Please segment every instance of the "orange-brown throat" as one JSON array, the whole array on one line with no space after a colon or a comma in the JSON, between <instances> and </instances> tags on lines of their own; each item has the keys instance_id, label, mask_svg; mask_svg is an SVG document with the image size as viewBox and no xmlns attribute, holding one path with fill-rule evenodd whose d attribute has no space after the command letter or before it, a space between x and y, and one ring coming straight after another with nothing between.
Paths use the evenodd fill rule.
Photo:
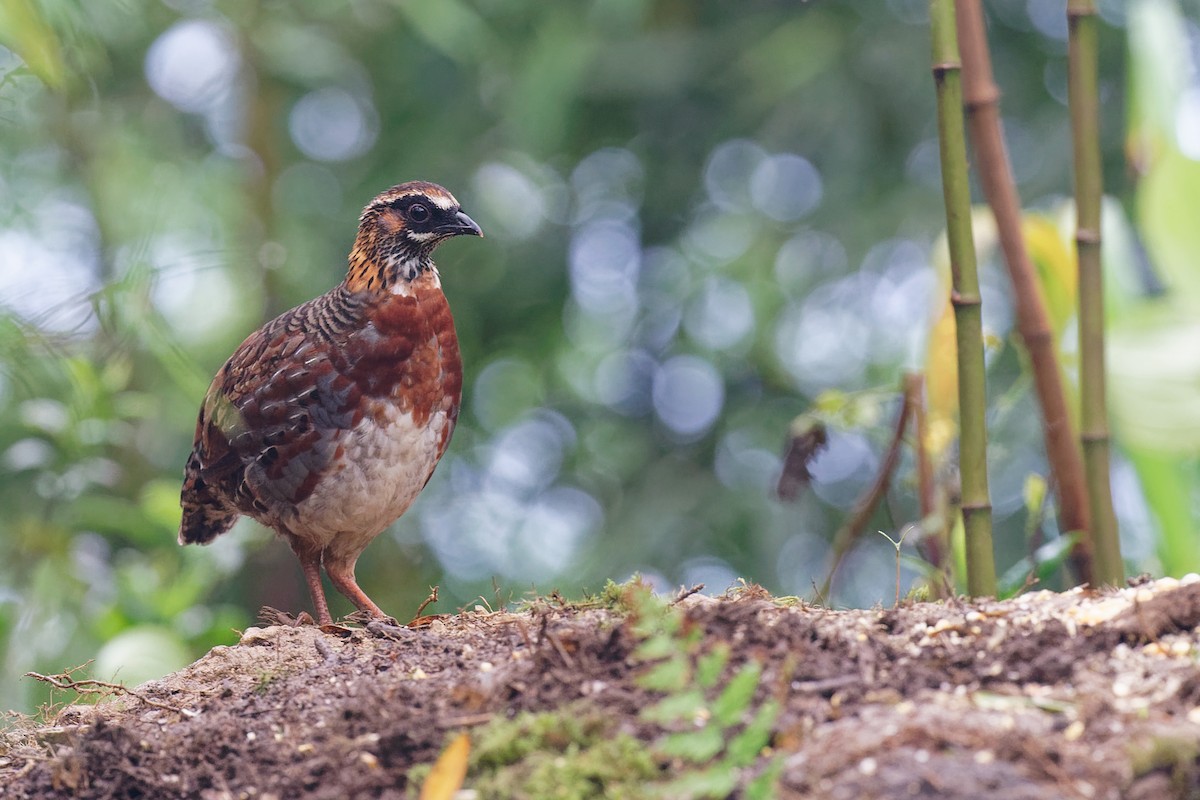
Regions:
<instances>
[{"instance_id":1,"label":"orange-brown throat","mask_svg":"<svg viewBox=\"0 0 1200 800\"><path fill-rule=\"evenodd\" d=\"M363 221L350 254L346 285L353 292L387 292L400 281L411 281L432 267L432 247L417 246L403 239L402 222L395 230L389 223L390 209L386 209L381 213Z\"/></svg>"}]
</instances>

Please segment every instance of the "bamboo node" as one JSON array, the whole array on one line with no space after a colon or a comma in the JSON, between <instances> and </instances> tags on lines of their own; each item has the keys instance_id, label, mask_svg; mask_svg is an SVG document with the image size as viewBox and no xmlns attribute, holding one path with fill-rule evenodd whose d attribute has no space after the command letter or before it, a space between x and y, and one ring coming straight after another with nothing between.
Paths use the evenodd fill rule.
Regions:
<instances>
[{"instance_id":1,"label":"bamboo node","mask_svg":"<svg viewBox=\"0 0 1200 800\"><path fill-rule=\"evenodd\" d=\"M1078 228L1075 235L1075 241L1080 244L1101 244L1101 236L1100 231L1088 228Z\"/></svg>"},{"instance_id":2,"label":"bamboo node","mask_svg":"<svg viewBox=\"0 0 1200 800\"><path fill-rule=\"evenodd\" d=\"M968 112L978 110L989 106L998 105L1003 94L995 84L991 84L975 90L971 92L969 97L964 97L964 106Z\"/></svg>"},{"instance_id":3,"label":"bamboo node","mask_svg":"<svg viewBox=\"0 0 1200 800\"><path fill-rule=\"evenodd\" d=\"M962 307L979 306L983 303L981 296L976 294L971 295L961 294L958 290L952 289L950 295L951 304L955 307Z\"/></svg>"}]
</instances>

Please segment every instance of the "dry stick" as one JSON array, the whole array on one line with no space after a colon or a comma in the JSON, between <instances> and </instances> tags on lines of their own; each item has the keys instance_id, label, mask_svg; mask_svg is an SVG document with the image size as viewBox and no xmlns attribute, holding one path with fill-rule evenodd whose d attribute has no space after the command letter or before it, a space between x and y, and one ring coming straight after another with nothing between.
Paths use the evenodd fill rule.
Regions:
<instances>
[{"instance_id":1,"label":"dry stick","mask_svg":"<svg viewBox=\"0 0 1200 800\"><path fill-rule=\"evenodd\" d=\"M113 694L130 696L150 706L190 717L197 716L198 712L193 710L174 706L156 701L135 690L120 684L91 679L76 680L65 673L49 676L34 672L28 672L24 675L46 683L56 688L75 691L79 695L106 695Z\"/></svg>"},{"instance_id":2,"label":"dry stick","mask_svg":"<svg viewBox=\"0 0 1200 800\"><path fill-rule=\"evenodd\" d=\"M851 515L835 535L832 544L833 560L824 582L817 596L828 598L833 578L846 554L861 535L872 514L889 487L890 479L898 464L903 437L911 411L909 396L906 392L902 398L901 407L893 431L893 435L873 483L856 503Z\"/></svg>"},{"instance_id":3,"label":"dry stick","mask_svg":"<svg viewBox=\"0 0 1200 800\"><path fill-rule=\"evenodd\" d=\"M705 588L705 584L701 583L697 583L690 587L682 588L675 598L669 602L668 606L674 606L679 604L688 598L700 592Z\"/></svg>"},{"instance_id":4,"label":"dry stick","mask_svg":"<svg viewBox=\"0 0 1200 800\"><path fill-rule=\"evenodd\" d=\"M936 90L940 155L952 278L951 303L955 312L960 420L960 471L962 486L962 511L965 536L968 592L973 596L995 596L996 582L992 536L992 518L987 479L985 413L985 365L983 352L981 302L974 247L962 106L961 68L955 25L954 0L931 0L932 64Z\"/></svg>"},{"instance_id":5,"label":"dry stick","mask_svg":"<svg viewBox=\"0 0 1200 800\"><path fill-rule=\"evenodd\" d=\"M1069 25L1068 89L1074 152L1074 187L1077 219L1076 244L1078 261L1081 412L1081 438L1089 492L1095 555L1095 576L1097 583L1115 585L1123 581L1124 570L1120 552L1117 524L1112 503L1109 468L1109 437L1106 402L1102 271L1100 264L1102 176L1099 141L1098 60L1098 21L1093 0L1069 0L1067 10Z\"/></svg>"},{"instance_id":6,"label":"dry stick","mask_svg":"<svg viewBox=\"0 0 1200 800\"><path fill-rule=\"evenodd\" d=\"M927 428L927 419L925 411L925 377L919 373L909 373L904 376L905 401L911 409L918 488L919 518L926 523L933 518L937 505L932 463L926 448ZM917 547L928 562L940 572L944 567L947 548L947 534L945 524L940 524L936 530L924 530L917 543ZM940 589L931 580L930 587L936 596L940 594Z\"/></svg>"},{"instance_id":7,"label":"dry stick","mask_svg":"<svg viewBox=\"0 0 1200 800\"><path fill-rule=\"evenodd\" d=\"M1094 583L1088 497L1082 458L1070 418L1052 330L1021 231L1021 205L1005 146L999 116L1000 92L994 81L980 0L956 0L957 28L961 46L964 103L982 187L996 220L999 239L1013 287L1018 331L1030 358L1036 392L1042 412L1043 432L1052 479L1057 487L1059 526L1061 533L1082 532L1071 553L1071 563L1080 582Z\"/></svg>"},{"instance_id":8,"label":"dry stick","mask_svg":"<svg viewBox=\"0 0 1200 800\"><path fill-rule=\"evenodd\" d=\"M920 373L908 373L904 380L904 389L907 402L911 405L914 418L914 434L916 441L919 510L923 519L933 513L936 505L932 463L925 447L925 440L928 434L925 406L925 386L924 375ZM935 564L941 564L939 559Z\"/></svg>"},{"instance_id":9,"label":"dry stick","mask_svg":"<svg viewBox=\"0 0 1200 800\"><path fill-rule=\"evenodd\" d=\"M419 619L426 608L433 603L437 602L439 598L439 585L430 586L430 591L425 600L419 605L413 618L414 620Z\"/></svg>"},{"instance_id":10,"label":"dry stick","mask_svg":"<svg viewBox=\"0 0 1200 800\"><path fill-rule=\"evenodd\" d=\"M947 569L947 554L949 550L949 534L944 501L938 501L941 491L934 480L933 465L926 445L928 434L924 375L920 373L905 374L904 389L907 401L911 407L913 439L918 486L919 517L922 522L921 534L915 543L919 552L935 570L935 575L929 578L927 585L932 598L945 598L953 595L953 584Z\"/></svg>"}]
</instances>

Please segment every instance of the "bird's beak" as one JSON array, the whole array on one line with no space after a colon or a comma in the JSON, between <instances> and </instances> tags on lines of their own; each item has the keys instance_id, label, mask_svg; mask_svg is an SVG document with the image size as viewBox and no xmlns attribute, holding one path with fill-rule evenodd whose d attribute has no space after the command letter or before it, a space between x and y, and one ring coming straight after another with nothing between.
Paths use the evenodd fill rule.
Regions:
<instances>
[{"instance_id":1,"label":"bird's beak","mask_svg":"<svg viewBox=\"0 0 1200 800\"><path fill-rule=\"evenodd\" d=\"M482 237L483 233L479 225L470 217L465 212L457 212L453 221L438 226L437 232L449 235L474 235Z\"/></svg>"}]
</instances>

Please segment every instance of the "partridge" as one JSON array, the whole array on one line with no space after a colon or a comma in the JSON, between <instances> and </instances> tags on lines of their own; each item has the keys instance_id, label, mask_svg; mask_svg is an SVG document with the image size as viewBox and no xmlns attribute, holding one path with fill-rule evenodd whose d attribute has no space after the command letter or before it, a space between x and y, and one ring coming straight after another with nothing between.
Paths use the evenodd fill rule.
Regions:
<instances>
[{"instance_id":1,"label":"partridge","mask_svg":"<svg viewBox=\"0 0 1200 800\"><path fill-rule=\"evenodd\" d=\"M363 209L345 280L327 293L284 313L250 335L217 373L202 403L181 494L180 544L207 543L230 529L243 513L275 531L290 545L300 562L320 625L332 623L321 580L322 566L335 588L363 612L378 618L387 616L356 584L356 560L371 541L409 508L430 478L451 437L461 404L462 370L454 323L432 256L436 247L451 236L483 234L447 189L428 182L408 182L385 191Z\"/></svg>"}]
</instances>

